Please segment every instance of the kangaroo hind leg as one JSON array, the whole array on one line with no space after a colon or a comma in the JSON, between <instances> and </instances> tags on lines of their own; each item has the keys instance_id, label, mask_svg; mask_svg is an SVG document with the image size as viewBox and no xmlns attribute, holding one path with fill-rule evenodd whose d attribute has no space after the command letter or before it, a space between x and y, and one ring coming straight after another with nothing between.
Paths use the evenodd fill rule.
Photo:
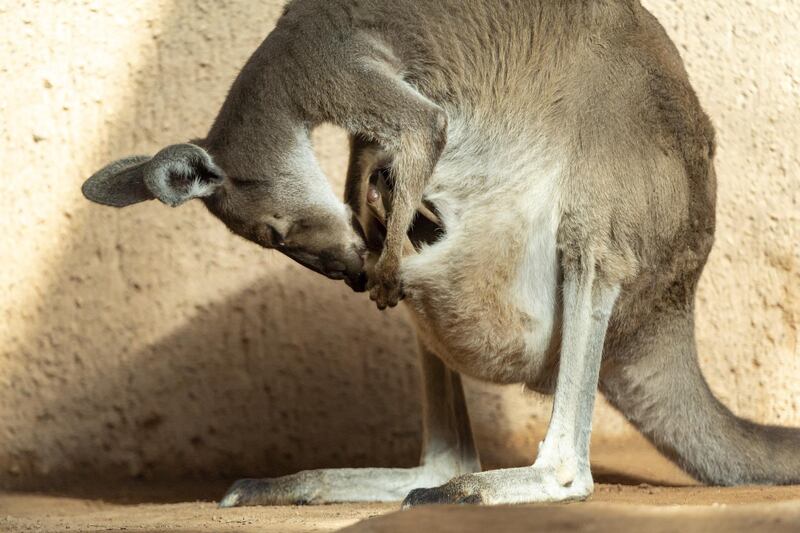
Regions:
<instances>
[{"instance_id":1,"label":"kangaroo hind leg","mask_svg":"<svg viewBox=\"0 0 800 533\"><path fill-rule=\"evenodd\" d=\"M350 468L310 470L276 478L238 480L228 491L220 503L221 507L269 505L318 504L345 502L377 502L400 501L414 488L439 484L459 475L480 470L480 465L472 434L460 376L449 369L430 351L421 346L420 359L423 381L423 444L420 465L412 468Z\"/></svg>"},{"instance_id":2,"label":"kangaroo hind leg","mask_svg":"<svg viewBox=\"0 0 800 533\"><path fill-rule=\"evenodd\" d=\"M577 267L565 267L563 292L564 318L560 366L557 379L553 410L549 427L535 463L529 467L498 470L460 476L439 487L415 490L404 500L404 507L432 503L471 503L504 504L584 499L592 493L593 483L589 465L589 441L591 430L592 414L607 325L619 292L619 286L596 278L596 266L593 258L584 256Z\"/></svg>"}]
</instances>

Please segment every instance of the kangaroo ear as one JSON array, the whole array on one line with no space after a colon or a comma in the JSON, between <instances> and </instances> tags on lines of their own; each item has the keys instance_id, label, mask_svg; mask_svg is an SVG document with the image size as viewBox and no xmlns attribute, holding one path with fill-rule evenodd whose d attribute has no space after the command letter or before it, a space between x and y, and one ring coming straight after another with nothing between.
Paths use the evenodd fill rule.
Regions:
<instances>
[{"instance_id":1,"label":"kangaroo ear","mask_svg":"<svg viewBox=\"0 0 800 533\"><path fill-rule=\"evenodd\" d=\"M224 182L224 174L214 163L208 153L197 145L189 144L180 144L166 147L151 158L146 156L136 156L125 158L110 164L91 176L83 185L82 192L87 199L100 204L116 207L123 207L155 198L174 207L194 198L209 196Z\"/></svg>"},{"instance_id":2,"label":"kangaroo ear","mask_svg":"<svg viewBox=\"0 0 800 533\"><path fill-rule=\"evenodd\" d=\"M166 147L158 153L148 162L144 166L144 182L151 193L162 202L174 207L194 198L210 196L221 186L224 180L224 174L213 162L210 155L199 146L191 144L179 144Z\"/></svg>"},{"instance_id":3,"label":"kangaroo ear","mask_svg":"<svg viewBox=\"0 0 800 533\"><path fill-rule=\"evenodd\" d=\"M144 166L151 158L147 156L133 156L113 162L91 176L82 186L82 192L87 199L100 204L116 207L123 207L155 198L146 185L144 181Z\"/></svg>"}]
</instances>

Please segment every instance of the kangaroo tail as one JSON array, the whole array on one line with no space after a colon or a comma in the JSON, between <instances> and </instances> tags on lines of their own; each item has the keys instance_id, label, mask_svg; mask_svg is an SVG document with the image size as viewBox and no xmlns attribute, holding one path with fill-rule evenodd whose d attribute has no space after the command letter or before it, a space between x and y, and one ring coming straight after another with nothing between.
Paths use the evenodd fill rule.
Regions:
<instances>
[{"instance_id":1,"label":"kangaroo tail","mask_svg":"<svg viewBox=\"0 0 800 533\"><path fill-rule=\"evenodd\" d=\"M608 359L601 373L601 389L612 404L617 408L662 452L699 480L713 485L764 484L800 484L800 429L757 424L736 416L714 396L703 377L698 364L694 334L693 313L689 311L662 311L654 314L634 335L610 347Z\"/></svg>"}]
</instances>

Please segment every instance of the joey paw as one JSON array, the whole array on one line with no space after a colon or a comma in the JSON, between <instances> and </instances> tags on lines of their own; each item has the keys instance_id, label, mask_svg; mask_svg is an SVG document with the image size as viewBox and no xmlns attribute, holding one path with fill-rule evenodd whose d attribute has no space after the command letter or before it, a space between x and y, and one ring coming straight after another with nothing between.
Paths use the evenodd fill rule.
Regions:
<instances>
[{"instance_id":1,"label":"joey paw","mask_svg":"<svg viewBox=\"0 0 800 533\"><path fill-rule=\"evenodd\" d=\"M382 310L388 307L395 307L404 296L400 278L399 265L399 261L395 260L391 260L381 257L376 265L373 273L369 278L367 286L370 295L370 299L376 302L378 308Z\"/></svg>"}]
</instances>

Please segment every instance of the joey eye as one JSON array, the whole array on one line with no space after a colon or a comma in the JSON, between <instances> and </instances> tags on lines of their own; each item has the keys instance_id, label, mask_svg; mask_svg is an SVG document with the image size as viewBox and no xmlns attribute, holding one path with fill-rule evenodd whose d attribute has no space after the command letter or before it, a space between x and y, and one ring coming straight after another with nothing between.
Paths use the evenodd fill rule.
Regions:
<instances>
[{"instance_id":1,"label":"joey eye","mask_svg":"<svg viewBox=\"0 0 800 533\"><path fill-rule=\"evenodd\" d=\"M271 225L267 225L267 231L269 235L271 243L275 246L280 248L285 247L286 243L283 235Z\"/></svg>"}]
</instances>

